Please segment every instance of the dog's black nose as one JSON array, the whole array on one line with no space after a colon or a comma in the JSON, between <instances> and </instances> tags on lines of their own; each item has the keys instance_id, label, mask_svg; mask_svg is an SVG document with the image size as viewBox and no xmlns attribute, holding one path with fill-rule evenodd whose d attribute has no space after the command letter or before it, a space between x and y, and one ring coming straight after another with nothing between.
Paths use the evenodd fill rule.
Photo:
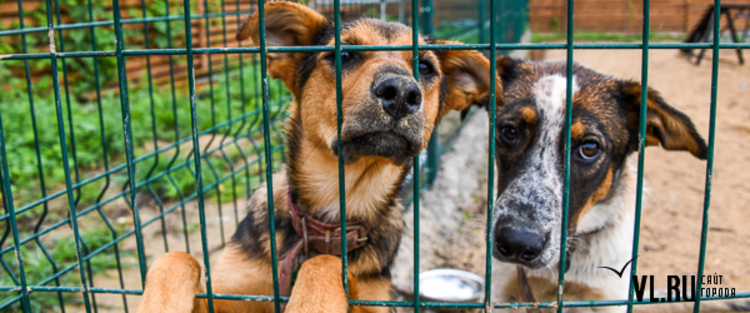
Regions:
<instances>
[{"instance_id":1,"label":"dog's black nose","mask_svg":"<svg viewBox=\"0 0 750 313\"><path fill-rule=\"evenodd\" d=\"M411 114L417 110L421 104L422 100L421 92L415 81L406 77L405 76L393 76L385 79L375 86L373 91L375 95L381 102L384 110L390 115L397 120L405 117Z\"/></svg>"},{"instance_id":2,"label":"dog's black nose","mask_svg":"<svg viewBox=\"0 0 750 313\"><path fill-rule=\"evenodd\" d=\"M506 226L495 231L495 245L497 252L506 258L517 261L521 263L530 263L537 259L541 254L547 241L547 235L532 232L525 229L511 226Z\"/></svg>"}]
</instances>

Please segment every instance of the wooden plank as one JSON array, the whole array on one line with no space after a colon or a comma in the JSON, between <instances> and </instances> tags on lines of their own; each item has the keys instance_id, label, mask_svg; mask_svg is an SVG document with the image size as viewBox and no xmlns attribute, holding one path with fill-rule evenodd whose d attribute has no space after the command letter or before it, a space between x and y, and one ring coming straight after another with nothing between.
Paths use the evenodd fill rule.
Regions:
<instances>
[{"instance_id":1,"label":"wooden plank","mask_svg":"<svg viewBox=\"0 0 750 313\"><path fill-rule=\"evenodd\" d=\"M8 1L6 2L0 3L0 15L10 15L17 16L18 12L18 7L17 2L13 1ZM27 0L22 2L24 12L31 12L40 9L41 5L41 1L37 0Z\"/></svg>"}]
</instances>

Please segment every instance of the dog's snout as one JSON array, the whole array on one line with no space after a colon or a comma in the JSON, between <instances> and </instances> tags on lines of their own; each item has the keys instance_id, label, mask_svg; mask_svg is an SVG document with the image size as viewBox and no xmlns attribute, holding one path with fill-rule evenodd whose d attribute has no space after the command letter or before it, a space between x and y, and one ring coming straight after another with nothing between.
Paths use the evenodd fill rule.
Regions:
<instances>
[{"instance_id":1,"label":"dog's snout","mask_svg":"<svg viewBox=\"0 0 750 313\"><path fill-rule=\"evenodd\" d=\"M381 82L374 86L374 94L380 101L385 111L396 120L400 119L410 115L419 109L422 101L422 97L420 89L414 81L406 77L394 75L381 81Z\"/></svg>"},{"instance_id":2,"label":"dog's snout","mask_svg":"<svg viewBox=\"0 0 750 313\"><path fill-rule=\"evenodd\" d=\"M547 241L546 235L530 231L526 229L513 226L505 226L495 231L495 248L498 253L507 259L516 261L520 263L530 263L536 260L542 253Z\"/></svg>"}]
</instances>

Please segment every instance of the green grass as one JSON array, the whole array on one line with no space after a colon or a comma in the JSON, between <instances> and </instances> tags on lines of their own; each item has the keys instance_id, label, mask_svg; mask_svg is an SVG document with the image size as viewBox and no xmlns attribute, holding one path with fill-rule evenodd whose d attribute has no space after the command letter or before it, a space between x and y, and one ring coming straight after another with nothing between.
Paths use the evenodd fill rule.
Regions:
<instances>
[{"instance_id":1,"label":"green grass","mask_svg":"<svg viewBox=\"0 0 750 313\"><path fill-rule=\"evenodd\" d=\"M32 244L23 245L21 249L28 284L34 285L51 277L54 273L52 266L41 249ZM44 243L51 258L55 260L58 271L76 262L76 254L74 241L72 236L67 236L60 238L55 238ZM35 292L30 295L32 312L54 312L59 311L59 301L58 294L54 292ZM96 228L82 229L81 234L82 239L88 245L89 251L97 250L112 240L112 235L107 228L100 227ZM113 247L89 260L92 273L103 273L108 270L116 268L116 261ZM80 274L76 269L60 276L59 281L61 286L70 287L81 287ZM62 299L66 304L75 305L83 303L80 293L62 293ZM14 254L9 253L2 256L3 260L9 265L15 276L19 277L18 267ZM5 272L0 278L0 286L13 286L17 284ZM16 292L2 292L0 296L0 304L16 296ZM121 251L120 256L122 261L124 257L134 257L135 253L131 251ZM7 309L7 312L21 312L20 306L14 305ZM135 266L135 264L123 260L122 267L127 268ZM53 280L45 286L57 286Z\"/></svg>"},{"instance_id":2,"label":"green grass","mask_svg":"<svg viewBox=\"0 0 750 313\"><path fill-rule=\"evenodd\" d=\"M469 44L479 43L479 31L476 26L467 28L463 27L458 27L448 24L436 30L435 35L436 38L446 39L458 41Z\"/></svg>"},{"instance_id":3,"label":"green grass","mask_svg":"<svg viewBox=\"0 0 750 313\"><path fill-rule=\"evenodd\" d=\"M13 77L1 88L0 97L11 186L18 206L41 197L40 174L37 167L40 158L48 193L64 188L64 174L54 98L50 78L33 83L33 112L30 105L31 101L27 93L25 80ZM72 86L69 105L63 88L62 105L71 170L78 169L79 181L104 171L105 152L111 168L126 162L120 96L110 89L103 93L101 99L101 121L99 117L99 106L97 102L76 98L84 92ZM154 132L161 149L179 139L188 138L191 133L188 91L179 87L173 102L169 86L155 86L152 115L151 96L145 82L129 90L129 107L131 115L132 141L136 158L153 152ZM198 130L205 130L244 114L248 115L241 132L237 134L242 121L238 121L229 126L216 129L214 143L218 143L228 133L225 143L233 139L233 135L246 136L248 130L256 129L262 124L259 99L254 88L258 69L246 63L243 74L245 86L240 86L239 71L231 71L228 82L223 74L215 75L212 98L209 87L202 87L197 101ZM82 192L82 204L92 203L105 183L102 178ZM165 178L151 185L169 199L177 197L177 192ZM173 148L161 154L153 172L154 175L166 170L175 152ZM156 160L152 157L136 165L136 175L141 182L145 178ZM223 172L230 169L221 153L217 151L208 158ZM240 153L234 145L224 148L230 160L239 166L242 162ZM183 144L174 166L184 163L192 146L190 141ZM243 152L252 156L263 149L262 140L256 140L259 150L245 146ZM36 118L39 152L36 148L32 117ZM286 97L288 92L272 92L273 100ZM122 170L114 176L119 182L126 178L126 171ZM179 182L195 178L174 173ZM282 107L273 107L272 112L284 112ZM72 118L72 128L75 136L71 136L69 118ZM207 184L214 175L206 172ZM182 171L188 172L192 167L192 163ZM5 74L0 62L0 76ZM260 131L251 136L260 138ZM274 145L280 142L277 133ZM244 90L245 102L240 97ZM72 178L76 182L75 172Z\"/></svg>"},{"instance_id":4,"label":"green grass","mask_svg":"<svg viewBox=\"0 0 750 313\"><path fill-rule=\"evenodd\" d=\"M642 34L638 33L625 33L603 32L576 31L573 36L575 41L598 42L629 42L642 41ZM551 42L565 40L568 35L564 32L552 32L546 33L534 32L532 36L532 43L536 43ZM682 41L686 38L684 34L678 34L654 32L650 32L649 37L650 41L656 42L671 41Z\"/></svg>"},{"instance_id":5,"label":"green grass","mask_svg":"<svg viewBox=\"0 0 750 313\"><path fill-rule=\"evenodd\" d=\"M263 179L259 164L249 166L248 171L237 171L246 162L263 156L264 146L260 129L263 120L255 87L259 69L246 62L243 73L231 68L227 81L222 71L215 71L213 93L208 85L200 86L197 99L198 130L203 131L246 113L244 126L240 129L241 120L200 137L202 146L213 140L210 150L217 148L222 140L227 146L205 157L202 163L204 188L234 175L236 185L231 178L206 192L208 202L220 197L225 204L259 185ZM11 77L0 89L0 106L5 134L7 159L14 202L17 209L42 197L42 189L37 160L41 159L47 195L65 188L65 175L57 125L55 102L50 78L33 83L33 98L28 98L25 79L8 75L0 62L0 76ZM111 168L126 162L120 96L112 89L108 89L101 96L102 119L99 118L99 102L76 97L88 90L72 85L69 106L63 88L62 105L71 172L77 169L79 177L71 173L74 183L104 172L105 152ZM184 87L176 89L176 97L173 102L169 85L156 86L152 97L145 81L131 82L129 96L134 154L136 158L153 153L154 131L160 149L191 137L189 92ZM140 183L171 170L171 179L165 175L149 184L166 208L197 192L191 139L180 145L179 154L175 146L160 154L158 161L152 156L136 164L135 181ZM51 277L54 272L45 255L32 241L21 248L30 285ZM72 236L58 238L48 234L40 238L60 269L76 261ZM96 203L106 183L104 179L98 179L74 191L79 211ZM22 240L31 235L45 208L40 205L17 216ZM111 241L113 236L106 229L93 228L89 222L89 230L82 229L82 235L92 251ZM278 103L271 107L272 119L281 120L285 114L285 99L289 93L278 82L272 81L271 100ZM31 297L35 312L48 312L58 304L58 293L34 292ZM45 227L68 216L68 210L64 196L50 202ZM113 251L109 250L94 258L90 264L96 276L115 267ZM105 200L127 187L128 178L126 169L112 175ZM281 167L282 135L272 127L272 143L275 169ZM80 286L78 272L72 272L61 277L62 286ZM80 294L64 292L63 301L74 304L81 302ZM0 268L0 286L18 285ZM13 250L1 256L9 264L15 264ZM239 147L231 143L235 136L254 138L255 147L246 138L238 141ZM39 149L36 148L32 117L36 118ZM0 293L0 301L16 296L15 292ZM139 188L140 200L149 192L146 188ZM69 113L72 120L73 137L70 133ZM12 245L8 238L1 247ZM240 84L239 74L244 77L244 85ZM0 221L0 230L8 226ZM233 215L228 209L225 216ZM17 265L10 266L17 272ZM30 105L33 99L33 112Z\"/></svg>"}]
</instances>

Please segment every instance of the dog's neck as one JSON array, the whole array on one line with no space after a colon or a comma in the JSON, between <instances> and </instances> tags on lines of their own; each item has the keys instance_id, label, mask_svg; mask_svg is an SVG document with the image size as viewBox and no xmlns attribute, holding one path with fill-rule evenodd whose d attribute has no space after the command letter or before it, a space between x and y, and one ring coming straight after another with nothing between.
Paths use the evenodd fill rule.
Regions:
<instances>
[{"instance_id":1,"label":"dog's neck","mask_svg":"<svg viewBox=\"0 0 750 313\"><path fill-rule=\"evenodd\" d=\"M340 218L339 173L339 167L338 158L323 144L318 144L310 141L301 133L295 134L290 132L290 154L288 176L290 187L298 199L300 209L325 222L338 222ZM387 159L378 157L363 157L354 163L345 165L345 182L346 212L347 220L356 221L366 224L376 219L395 201L399 187L403 180L408 167L403 165L399 166Z\"/></svg>"}]
</instances>

